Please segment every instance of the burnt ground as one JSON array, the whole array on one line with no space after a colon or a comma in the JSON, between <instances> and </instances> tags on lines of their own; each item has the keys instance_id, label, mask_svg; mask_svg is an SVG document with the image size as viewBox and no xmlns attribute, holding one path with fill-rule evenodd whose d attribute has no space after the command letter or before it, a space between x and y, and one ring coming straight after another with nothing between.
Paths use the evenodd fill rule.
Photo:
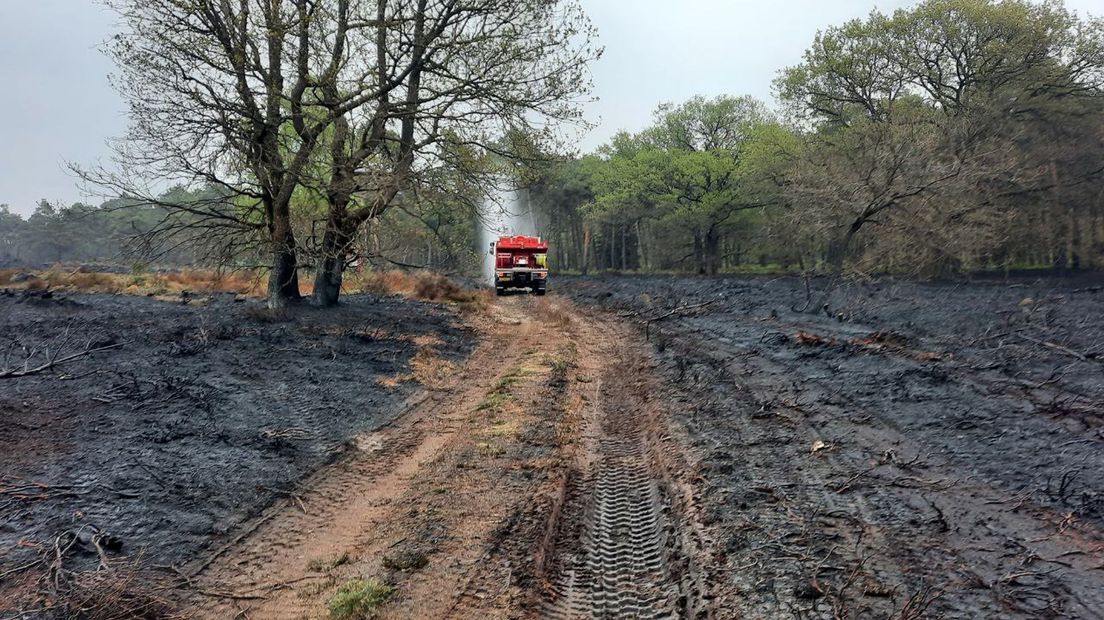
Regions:
<instances>
[{"instance_id":1,"label":"burnt ground","mask_svg":"<svg viewBox=\"0 0 1104 620\"><path fill-rule=\"evenodd\" d=\"M0 294L0 341L25 346L78 352L87 346L104 350L28 377L0 381L0 618L51 603L16 595L70 591L101 593L119 617L159 615L140 593L114 591L111 579L158 585L152 576L126 577L126 563L135 560L170 582L156 594L186 608L184 617L302 617L324 609L345 580L379 578L395 591L382 617L466 617L925 618L1091 618L1104 616L1104 432L1100 413L1104 394L1104 289L1101 278L930 283L884 280L846 284L816 314L802 313L806 286L799 278L560 278L549 298L508 297L463 318L445 307L391 298L357 297L332 312L300 307L279 322L228 296L197 306L118 296ZM408 546L417 563L394 560ZM98 543L111 567L99 571Z\"/></svg>"},{"instance_id":2,"label":"burnt ground","mask_svg":"<svg viewBox=\"0 0 1104 620\"><path fill-rule=\"evenodd\" d=\"M814 314L796 312L806 301L805 283L800 278L562 277L554 291L639 324L654 347L660 372L667 380L662 394L696 461L706 525L713 538L715 561L709 579L714 617L882 618L957 617L1104 617L1104 297L1100 278L922 283L887 279L842 285L828 301L827 310Z\"/></svg>"},{"instance_id":3,"label":"burnt ground","mask_svg":"<svg viewBox=\"0 0 1104 620\"><path fill-rule=\"evenodd\" d=\"M0 551L0 615L40 580L52 555L57 540L65 547L75 533L82 539L66 552L62 568L75 571L94 569L99 561L92 538L111 556L141 557L144 565L180 566L195 562L268 506L296 491L299 481L347 451L352 436L390 423L416 389L409 366L417 354L459 361L471 351L475 338L454 312L442 306L392 298L354 296L339 309L322 311L303 306L275 322L253 302L236 303L232 296L215 296L205 305L185 305L136 297L76 294L62 297L0 292L0 341L13 361L25 358L24 348L39 348L35 362L45 359L44 346L71 351L118 345L31 376L0 379Z\"/></svg>"}]
</instances>

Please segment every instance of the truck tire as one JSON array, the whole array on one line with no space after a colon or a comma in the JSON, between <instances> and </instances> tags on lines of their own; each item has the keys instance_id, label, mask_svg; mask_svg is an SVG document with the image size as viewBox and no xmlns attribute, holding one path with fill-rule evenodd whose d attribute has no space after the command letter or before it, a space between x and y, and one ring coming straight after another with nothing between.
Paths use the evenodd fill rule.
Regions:
<instances>
[{"instance_id":1,"label":"truck tire","mask_svg":"<svg viewBox=\"0 0 1104 620\"><path fill-rule=\"evenodd\" d=\"M534 293L539 296L543 296L547 293L545 288L538 288L533 290Z\"/></svg>"},{"instance_id":2,"label":"truck tire","mask_svg":"<svg viewBox=\"0 0 1104 620\"><path fill-rule=\"evenodd\" d=\"M501 287L496 287L496 296L504 296L505 294L505 289Z\"/></svg>"}]
</instances>

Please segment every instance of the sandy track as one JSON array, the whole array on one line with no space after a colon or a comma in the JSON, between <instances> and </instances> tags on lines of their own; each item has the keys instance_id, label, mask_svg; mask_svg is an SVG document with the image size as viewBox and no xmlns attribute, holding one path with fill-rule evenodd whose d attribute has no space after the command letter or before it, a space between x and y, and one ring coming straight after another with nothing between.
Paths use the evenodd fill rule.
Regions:
<instances>
[{"instance_id":1,"label":"sandy track","mask_svg":"<svg viewBox=\"0 0 1104 620\"><path fill-rule=\"evenodd\" d=\"M577 460L577 474L567 491L567 505L556 536L558 553L549 595L544 600L544 613L551 618L653 618L707 617L700 563L703 541L696 528L697 514L683 449L670 437L665 410L652 396L661 390L649 360L633 334L619 326L591 317L611 337L602 343L602 359L607 360L594 389L595 397L584 422L590 439Z\"/></svg>"},{"instance_id":2,"label":"sandy track","mask_svg":"<svg viewBox=\"0 0 1104 620\"><path fill-rule=\"evenodd\" d=\"M683 465L665 430L662 413L648 398L650 369L644 349L618 325L579 315L564 301L512 298L499 301L490 316L473 319L486 337L464 365L453 368L389 427L357 439L358 451L313 478L302 491L260 518L250 533L218 554L196 579L191 617L315 618L327 616L327 602L340 585L361 578L377 579L394 587L394 596L378 612L384 618L626 617L678 617L696 605L702 592L689 558L699 552L680 523L692 512Z\"/></svg>"}]
</instances>

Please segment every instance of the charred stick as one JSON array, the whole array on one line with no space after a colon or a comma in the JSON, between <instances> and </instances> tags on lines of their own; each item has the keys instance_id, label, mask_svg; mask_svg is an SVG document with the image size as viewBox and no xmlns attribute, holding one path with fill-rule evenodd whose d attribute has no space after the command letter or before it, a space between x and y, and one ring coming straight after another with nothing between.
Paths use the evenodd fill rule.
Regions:
<instances>
[{"instance_id":1,"label":"charred stick","mask_svg":"<svg viewBox=\"0 0 1104 620\"><path fill-rule=\"evenodd\" d=\"M43 372L61 364L90 355L95 353L118 348L124 346L125 343L118 343L99 347L90 348L58 358L59 357L50 358L44 363L36 367L30 367L29 362L30 356L22 369L13 369L7 368L0 371L0 379L9 378L16 378L23 377Z\"/></svg>"}]
</instances>

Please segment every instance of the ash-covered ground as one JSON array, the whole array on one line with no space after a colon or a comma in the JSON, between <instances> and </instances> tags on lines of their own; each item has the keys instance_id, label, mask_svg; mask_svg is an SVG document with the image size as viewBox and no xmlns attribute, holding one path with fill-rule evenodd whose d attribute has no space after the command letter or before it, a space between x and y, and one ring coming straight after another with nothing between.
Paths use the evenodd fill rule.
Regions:
<instances>
[{"instance_id":1,"label":"ash-covered ground","mask_svg":"<svg viewBox=\"0 0 1104 620\"><path fill-rule=\"evenodd\" d=\"M698 457L705 503L721 567L711 577L718 617L957 617L1104 617L1104 292L1100 278L922 283L887 279L841 285L816 313L798 312L808 300L802 278L566 277L555 280L555 292L638 323L655 347L670 388L665 396ZM825 281L813 281L813 300Z\"/></svg>"},{"instance_id":2,"label":"ash-covered ground","mask_svg":"<svg viewBox=\"0 0 1104 620\"><path fill-rule=\"evenodd\" d=\"M43 295L31 292L0 293L0 338L8 369L34 368L46 360L92 348L106 349L25 377L0 378L0 574L45 557L42 564L6 575L0 589L26 589L52 562L56 542L67 549L62 568L73 571L94 569L98 562L94 541L111 556L141 557L143 564L184 567L194 564L274 501L292 496L306 476L338 457L357 433L374 430L394 419L415 389L409 364L416 354L460 361L476 341L447 307L390 297L354 296L332 311L297 306L276 322L255 302L235 303L233 296L215 296L205 305L184 305L137 297L102 295ZM67 547L75 534L82 540Z\"/></svg>"}]
</instances>

